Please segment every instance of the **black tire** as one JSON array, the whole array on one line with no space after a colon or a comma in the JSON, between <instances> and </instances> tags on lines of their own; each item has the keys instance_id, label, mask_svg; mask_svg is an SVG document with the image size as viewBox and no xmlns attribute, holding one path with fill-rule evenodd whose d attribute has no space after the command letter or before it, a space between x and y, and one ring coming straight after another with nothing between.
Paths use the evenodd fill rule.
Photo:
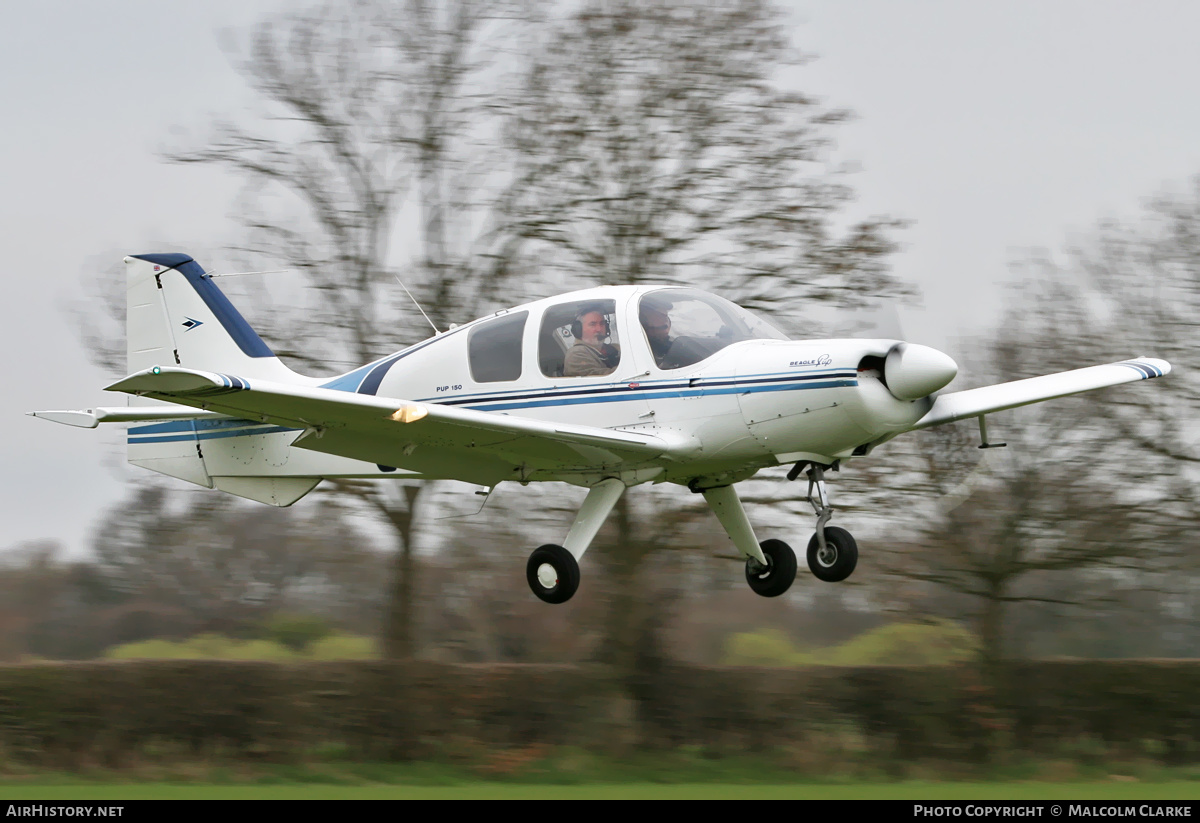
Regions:
<instances>
[{"instance_id":1,"label":"black tire","mask_svg":"<svg viewBox=\"0 0 1200 823\"><path fill-rule=\"evenodd\" d=\"M540 547L531 554L527 564L527 580L532 591L540 599L548 603L559 604L568 601L576 592L580 583L580 572L578 564L573 555L562 546L548 544ZM556 578L554 585L546 587L539 578L539 571L544 564L553 568Z\"/></svg>"},{"instance_id":2,"label":"black tire","mask_svg":"<svg viewBox=\"0 0 1200 823\"><path fill-rule=\"evenodd\" d=\"M760 547L768 562L767 568L763 570L756 560L747 559L745 572L747 581L753 591L761 596L768 597L776 597L786 592L794 581L797 570L797 558L790 546L782 541L773 539L760 542Z\"/></svg>"},{"instance_id":3,"label":"black tire","mask_svg":"<svg viewBox=\"0 0 1200 823\"><path fill-rule=\"evenodd\" d=\"M849 532L838 527L827 527L824 530L827 552L822 557L818 538L815 533L810 540L807 551L807 562L812 573L819 579L826 582L840 582L849 577L856 567L858 556L858 550L856 542Z\"/></svg>"}]
</instances>

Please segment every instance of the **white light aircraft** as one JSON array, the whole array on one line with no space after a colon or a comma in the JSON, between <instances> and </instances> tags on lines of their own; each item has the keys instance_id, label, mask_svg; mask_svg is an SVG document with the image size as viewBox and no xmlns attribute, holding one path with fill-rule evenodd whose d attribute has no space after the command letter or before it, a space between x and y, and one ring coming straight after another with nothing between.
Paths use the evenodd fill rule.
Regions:
<instances>
[{"instance_id":1,"label":"white light aircraft","mask_svg":"<svg viewBox=\"0 0 1200 823\"><path fill-rule=\"evenodd\" d=\"M983 448L988 444L985 414L1169 373L1169 363L1147 357L939 395L958 373L953 359L931 348L891 339L790 340L772 326L727 300L687 287L609 286L543 299L472 321L332 379L304 377L284 366L199 265L184 253L127 256L127 376L106 388L132 395L127 407L30 413L55 422L93 428L102 423L128 423L128 461L138 466L264 503L288 507L327 478L456 479L494 489L501 482L559 481L589 489L563 544L542 545L527 560L527 580L536 597L552 604L568 601L580 585L579 561L625 488L649 482L676 483L703 495L745 561L745 577L755 593L772 598L788 590L797 572L796 554L780 539L758 540L734 487L763 468L790 465L789 481L805 474L818 523L807 548L807 566L821 581L843 581L856 567L858 550L849 532L827 524L831 514L824 473L871 450L901 433L977 417Z\"/></svg>"}]
</instances>

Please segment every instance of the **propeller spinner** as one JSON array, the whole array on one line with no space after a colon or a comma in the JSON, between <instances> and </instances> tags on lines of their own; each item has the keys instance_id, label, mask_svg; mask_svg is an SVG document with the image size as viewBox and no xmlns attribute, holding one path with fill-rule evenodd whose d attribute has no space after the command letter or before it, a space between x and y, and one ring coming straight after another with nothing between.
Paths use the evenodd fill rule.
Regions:
<instances>
[{"instance_id":1,"label":"propeller spinner","mask_svg":"<svg viewBox=\"0 0 1200 823\"><path fill-rule=\"evenodd\" d=\"M919 344L899 343L888 352L884 367L887 389L900 400L915 400L929 395L948 385L957 375L958 366L951 357L933 348Z\"/></svg>"}]
</instances>

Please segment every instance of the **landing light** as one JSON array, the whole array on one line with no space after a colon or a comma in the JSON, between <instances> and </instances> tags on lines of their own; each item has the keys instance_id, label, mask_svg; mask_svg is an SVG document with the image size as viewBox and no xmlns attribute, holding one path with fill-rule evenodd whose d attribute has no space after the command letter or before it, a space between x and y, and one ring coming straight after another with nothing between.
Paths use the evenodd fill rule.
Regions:
<instances>
[{"instance_id":1,"label":"landing light","mask_svg":"<svg viewBox=\"0 0 1200 823\"><path fill-rule=\"evenodd\" d=\"M404 406L399 409L389 417L396 422L409 423L416 421L424 417L428 414L428 410L424 406L414 404Z\"/></svg>"}]
</instances>

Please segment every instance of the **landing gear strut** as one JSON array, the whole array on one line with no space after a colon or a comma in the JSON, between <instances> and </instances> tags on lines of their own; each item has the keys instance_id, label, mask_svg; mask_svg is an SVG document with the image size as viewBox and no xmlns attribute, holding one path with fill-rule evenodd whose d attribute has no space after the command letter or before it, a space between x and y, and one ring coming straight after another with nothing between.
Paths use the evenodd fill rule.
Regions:
<instances>
[{"instance_id":1,"label":"landing gear strut","mask_svg":"<svg viewBox=\"0 0 1200 823\"><path fill-rule=\"evenodd\" d=\"M776 597L786 592L794 582L797 566L796 554L785 542L778 540L766 540L759 544L733 485L701 490L703 495L738 550L746 557L745 566L746 580L754 592L765 597Z\"/></svg>"},{"instance_id":2,"label":"landing gear strut","mask_svg":"<svg viewBox=\"0 0 1200 823\"><path fill-rule=\"evenodd\" d=\"M624 483L617 478L608 478L591 487L562 546L549 544L540 547L531 554L527 564L527 581L534 594L545 603L559 604L569 601L580 585L580 571L578 563L625 489Z\"/></svg>"},{"instance_id":3,"label":"landing gear strut","mask_svg":"<svg viewBox=\"0 0 1200 823\"><path fill-rule=\"evenodd\" d=\"M829 504L824 473L826 466L810 461L800 461L787 474L788 480L795 480L802 471L808 476L807 499L813 507L817 517L816 530L807 547L807 561L811 572L819 579L826 582L839 582L849 577L856 567L858 555L857 545L850 533L843 529L826 525L832 516L833 509Z\"/></svg>"}]
</instances>

